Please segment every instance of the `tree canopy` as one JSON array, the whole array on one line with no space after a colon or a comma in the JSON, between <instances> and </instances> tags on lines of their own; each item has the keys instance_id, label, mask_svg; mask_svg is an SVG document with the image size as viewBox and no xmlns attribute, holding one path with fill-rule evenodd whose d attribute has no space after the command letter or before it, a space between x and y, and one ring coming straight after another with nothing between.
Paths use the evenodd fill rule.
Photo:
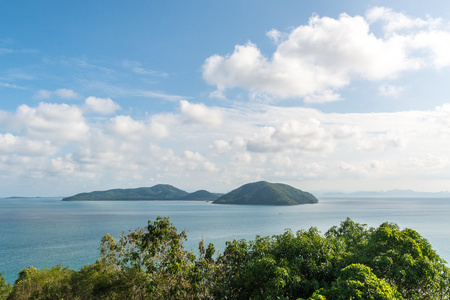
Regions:
<instances>
[{"instance_id":1,"label":"tree canopy","mask_svg":"<svg viewBox=\"0 0 450 300\"><path fill-rule=\"evenodd\" d=\"M123 233L116 239L107 234L102 238L100 246L100 257L94 264L85 266L78 270L70 270L59 265L49 269L39 270L32 267L22 270L12 289L0 274L0 299L307 299L311 300L374 299L450 299L450 272L445 262L436 253L426 239L411 229L401 229L394 223L383 223L377 228L371 228L348 219L331 228L323 235L315 228L294 232L287 230L281 234L268 237L256 236L254 240L235 240L227 242L222 253L216 252L214 245L200 242L197 252L184 250L183 242L187 239L185 231L178 232L168 218L159 217L154 221L149 221L146 227Z\"/></svg>"}]
</instances>

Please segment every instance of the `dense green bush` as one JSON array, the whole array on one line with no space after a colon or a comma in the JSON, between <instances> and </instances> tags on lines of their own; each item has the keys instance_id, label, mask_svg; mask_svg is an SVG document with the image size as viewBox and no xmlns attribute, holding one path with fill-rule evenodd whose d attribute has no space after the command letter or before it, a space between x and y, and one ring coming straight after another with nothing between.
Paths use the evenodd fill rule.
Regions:
<instances>
[{"instance_id":1,"label":"dense green bush","mask_svg":"<svg viewBox=\"0 0 450 300\"><path fill-rule=\"evenodd\" d=\"M180 234L167 218L158 217L154 222L149 221L148 226L119 236L117 240L107 234L101 240L100 259L92 265L87 265L76 271L58 266L40 271L32 267L22 270L12 289L0 274L0 299L308 299L312 300L359 299L450 299L450 272L444 261L438 256L427 241L412 229L401 230L396 224L384 223L377 228L371 228L348 219L321 235L316 228L295 232L287 230L282 234L269 237L256 237L253 241L235 240L227 242L222 254L216 253L213 244L206 246L201 241L197 254L185 250L183 244L187 236L183 230Z\"/></svg>"}]
</instances>

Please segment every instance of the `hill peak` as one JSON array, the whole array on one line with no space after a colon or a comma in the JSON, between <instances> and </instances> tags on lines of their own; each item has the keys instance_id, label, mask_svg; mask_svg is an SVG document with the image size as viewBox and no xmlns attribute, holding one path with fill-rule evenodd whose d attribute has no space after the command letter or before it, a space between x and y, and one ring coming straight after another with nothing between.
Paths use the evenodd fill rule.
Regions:
<instances>
[{"instance_id":1,"label":"hill peak","mask_svg":"<svg viewBox=\"0 0 450 300\"><path fill-rule=\"evenodd\" d=\"M216 204L230 204L253 205L294 205L310 203L317 203L318 201L316 197L309 193L300 190L286 184L278 183L272 183L265 181L257 181L259 182L249 183L244 185L222 196L213 202Z\"/></svg>"}]
</instances>

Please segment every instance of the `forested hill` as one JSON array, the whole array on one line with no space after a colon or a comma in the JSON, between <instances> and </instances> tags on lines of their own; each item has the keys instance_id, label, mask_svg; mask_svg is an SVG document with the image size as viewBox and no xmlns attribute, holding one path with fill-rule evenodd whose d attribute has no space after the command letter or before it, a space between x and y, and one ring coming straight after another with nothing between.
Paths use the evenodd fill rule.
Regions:
<instances>
[{"instance_id":1,"label":"forested hill","mask_svg":"<svg viewBox=\"0 0 450 300\"><path fill-rule=\"evenodd\" d=\"M127 201L136 200L212 200L217 199L219 195L210 193L206 191L198 191L193 193L189 193L167 184L159 184L152 187L145 187L130 189L115 189L104 191L97 191L86 193L82 193L69 197L63 198L63 201L112 201L129 200Z\"/></svg>"},{"instance_id":2,"label":"forested hill","mask_svg":"<svg viewBox=\"0 0 450 300\"><path fill-rule=\"evenodd\" d=\"M213 202L216 204L230 204L253 205L294 205L310 203L317 203L318 199L313 195L285 184L264 182L266 181L261 181L259 182L246 184L222 196Z\"/></svg>"},{"instance_id":3,"label":"forested hill","mask_svg":"<svg viewBox=\"0 0 450 300\"><path fill-rule=\"evenodd\" d=\"M216 199L223 195L224 194L216 193L211 193L205 190L200 190L195 192L194 192L187 195L182 198L181 200L211 200L211 201Z\"/></svg>"},{"instance_id":4,"label":"forested hill","mask_svg":"<svg viewBox=\"0 0 450 300\"><path fill-rule=\"evenodd\" d=\"M311 194L284 184L261 181L260 182L250 183L242 186L224 195L223 194L211 193L205 190L201 190L191 193L179 189L171 185L165 184L159 184L152 187L144 187L129 189L114 189L103 191L98 191L83 193L61 199L64 201L118 201L161 200L192 200L215 201L212 203L221 204L262 205L294 205L308 203L318 203L317 198Z\"/></svg>"}]
</instances>

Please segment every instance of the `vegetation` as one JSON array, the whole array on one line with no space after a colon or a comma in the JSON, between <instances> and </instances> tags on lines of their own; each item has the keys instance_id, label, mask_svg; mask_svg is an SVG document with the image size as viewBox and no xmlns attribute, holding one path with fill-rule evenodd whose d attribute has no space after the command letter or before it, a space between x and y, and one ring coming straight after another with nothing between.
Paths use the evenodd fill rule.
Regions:
<instances>
[{"instance_id":1,"label":"vegetation","mask_svg":"<svg viewBox=\"0 0 450 300\"><path fill-rule=\"evenodd\" d=\"M384 223L377 228L371 228L348 219L321 235L316 228L294 232L287 230L282 234L269 237L256 236L255 240L234 240L227 243L223 253L216 253L214 246L200 241L197 254L184 250L183 243L186 239L186 233L177 231L167 218L158 217L154 222L149 221L147 227L121 234L117 240L107 234L101 240L100 259L92 265L87 265L76 271L58 266L42 270L31 267L21 271L11 290L0 275L0 299L307 299L311 300L362 299L450 299L450 271L428 242L412 229L400 229L396 224Z\"/></svg>"},{"instance_id":2,"label":"vegetation","mask_svg":"<svg viewBox=\"0 0 450 300\"><path fill-rule=\"evenodd\" d=\"M295 205L309 203L317 203L318 201L316 197L311 194L292 187L285 184L264 182L266 181L259 181L261 182L250 183L242 186L222 196L213 202L216 204L232 204L255 205Z\"/></svg>"},{"instance_id":3,"label":"vegetation","mask_svg":"<svg viewBox=\"0 0 450 300\"><path fill-rule=\"evenodd\" d=\"M82 193L69 197L63 198L63 201L102 201L125 200L179 200L184 197L190 194L170 185L164 184L160 184L149 188L145 187L132 189L115 189L104 191L96 191L88 193Z\"/></svg>"},{"instance_id":4,"label":"vegetation","mask_svg":"<svg viewBox=\"0 0 450 300\"><path fill-rule=\"evenodd\" d=\"M211 193L205 190L200 190L195 192L194 192L187 195L182 198L181 200L214 200L220 197L223 194Z\"/></svg>"},{"instance_id":5,"label":"vegetation","mask_svg":"<svg viewBox=\"0 0 450 300\"><path fill-rule=\"evenodd\" d=\"M306 203L315 203L319 201L311 194L294 188L284 184L275 184L262 181L259 182L247 184L225 195L215 193L211 193L205 190L201 190L191 193L179 189L173 186L165 184L156 185L150 188L146 187L131 189L115 189L104 191L97 191L86 193L82 193L61 199L64 201L113 201L152 200L194 200L213 201L218 204L250 204L273 205L294 205Z\"/></svg>"},{"instance_id":6,"label":"vegetation","mask_svg":"<svg viewBox=\"0 0 450 300\"><path fill-rule=\"evenodd\" d=\"M8 298L6 297L10 294L11 290L11 286L10 284L6 284L6 280L5 279L2 275L2 273L0 273L0 300L3 300Z\"/></svg>"}]
</instances>

